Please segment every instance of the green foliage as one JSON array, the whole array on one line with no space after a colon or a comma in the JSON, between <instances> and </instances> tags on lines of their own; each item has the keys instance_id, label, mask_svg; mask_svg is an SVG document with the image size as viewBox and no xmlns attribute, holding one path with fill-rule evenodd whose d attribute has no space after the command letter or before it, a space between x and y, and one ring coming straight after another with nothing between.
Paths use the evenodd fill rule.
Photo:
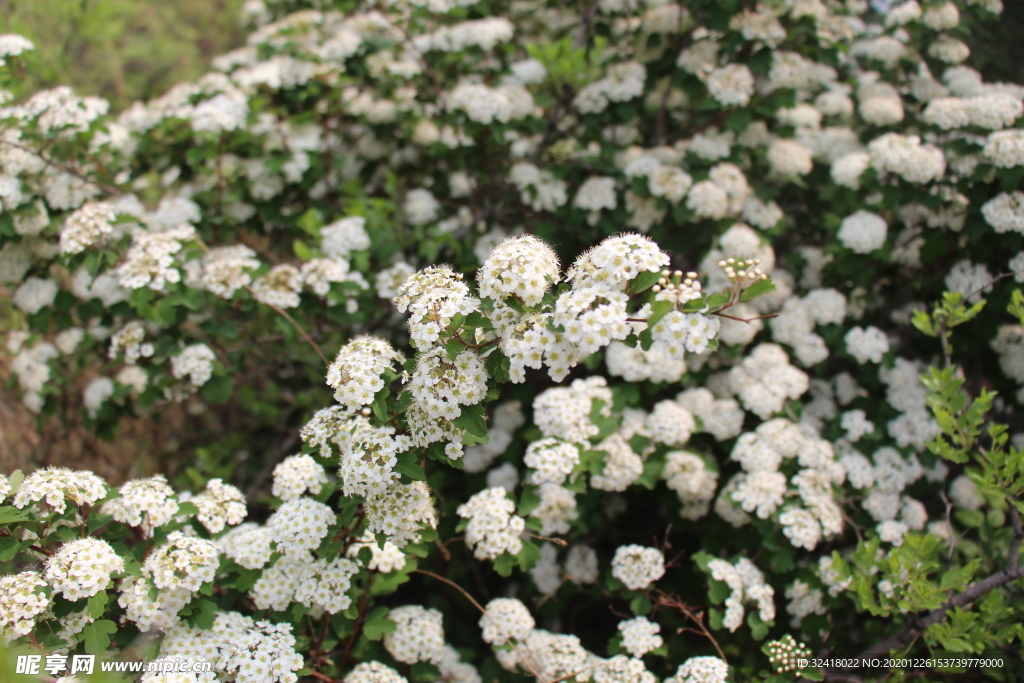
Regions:
<instances>
[{"instance_id":1,"label":"green foliage","mask_svg":"<svg viewBox=\"0 0 1024 683\"><path fill-rule=\"evenodd\" d=\"M116 110L124 109L135 100L156 98L178 83L193 79L202 74L212 58L242 44L244 36L238 17L243 0L177 0L172 3L154 3L135 0L13 0L2 7L3 31L25 35L36 44L38 53L32 75L21 89L27 91L70 84L81 93L109 99Z\"/></svg>"}]
</instances>

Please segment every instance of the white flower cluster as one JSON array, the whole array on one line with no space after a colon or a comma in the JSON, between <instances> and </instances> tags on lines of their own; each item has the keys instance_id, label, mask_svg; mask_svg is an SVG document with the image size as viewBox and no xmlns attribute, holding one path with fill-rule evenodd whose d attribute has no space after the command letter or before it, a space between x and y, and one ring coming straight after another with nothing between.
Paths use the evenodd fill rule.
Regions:
<instances>
[{"instance_id":1,"label":"white flower cluster","mask_svg":"<svg viewBox=\"0 0 1024 683\"><path fill-rule=\"evenodd\" d=\"M822 615L827 611L822 602L824 596L821 590L812 587L804 581L797 579L784 593L788 601L786 611L791 616L790 625L794 628L798 628L805 617L814 614Z\"/></svg>"},{"instance_id":2,"label":"white flower cluster","mask_svg":"<svg viewBox=\"0 0 1024 683\"><path fill-rule=\"evenodd\" d=\"M327 506L304 496L284 502L267 522L279 550L287 554L301 553L317 548L327 533L329 527L336 522L338 516Z\"/></svg>"},{"instance_id":3,"label":"white flower cluster","mask_svg":"<svg viewBox=\"0 0 1024 683\"><path fill-rule=\"evenodd\" d=\"M341 450L340 467L339 471L345 495L354 495L383 494L401 475L393 470L398 461L398 455L409 449L412 444L412 438L406 435L397 435L394 427L373 427L364 419L359 419Z\"/></svg>"},{"instance_id":4,"label":"white flower cluster","mask_svg":"<svg viewBox=\"0 0 1024 683\"><path fill-rule=\"evenodd\" d=\"M155 475L154 477L130 481L121 486L118 492L119 496L103 504L100 509L101 513L110 515L118 522L140 528L147 537L152 536L153 530L169 522L179 510L179 506L174 497L174 492L163 475Z\"/></svg>"},{"instance_id":5,"label":"white flower cluster","mask_svg":"<svg viewBox=\"0 0 1024 683\"><path fill-rule=\"evenodd\" d=\"M546 437L555 438L570 442L581 443L598 434L599 428L591 422L590 415L596 400L604 403L600 413L606 417L610 416L612 401L612 395L604 378L595 376L584 379L574 380L569 387L555 387L538 394L533 403L534 422Z\"/></svg>"},{"instance_id":6,"label":"white flower cluster","mask_svg":"<svg viewBox=\"0 0 1024 683\"><path fill-rule=\"evenodd\" d=\"M843 219L837 237L844 246L858 253L866 254L880 248L886 243L887 227L885 220L877 214L864 210L859 210L853 214Z\"/></svg>"},{"instance_id":7,"label":"white flower cluster","mask_svg":"<svg viewBox=\"0 0 1024 683\"><path fill-rule=\"evenodd\" d=\"M90 202L69 215L61 232L60 239L61 252L65 254L74 254L79 253L96 244L105 237L113 235L115 230L111 224L117 216L108 204L100 202Z\"/></svg>"},{"instance_id":8,"label":"white flower cluster","mask_svg":"<svg viewBox=\"0 0 1024 683\"><path fill-rule=\"evenodd\" d=\"M219 548L211 541L185 535L181 532L176 531L169 534L165 542L154 550L146 559L143 566L152 578L153 583L157 588L174 590L179 589L195 592L204 584L213 580L219 565Z\"/></svg>"},{"instance_id":9,"label":"white flower cluster","mask_svg":"<svg viewBox=\"0 0 1024 683\"><path fill-rule=\"evenodd\" d=\"M643 590L662 577L665 573L664 556L660 550L633 544L617 548L612 561L612 576L619 580L630 590Z\"/></svg>"},{"instance_id":10,"label":"white flower cluster","mask_svg":"<svg viewBox=\"0 0 1024 683\"><path fill-rule=\"evenodd\" d=\"M481 618L479 623L484 641L494 646L501 646L510 641L517 643L525 643L535 626L535 621L527 608L521 601L511 598L497 598L487 603L485 613Z\"/></svg>"},{"instance_id":11,"label":"white flower cluster","mask_svg":"<svg viewBox=\"0 0 1024 683\"><path fill-rule=\"evenodd\" d=\"M187 376L190 384L194 387L201 387L213 376L213 364L216 359L214 352L205 344L197 343L186 347L176 356L171 359L171 374L177 379L183 379Z\"/></svg>"},{"instance_id":12,"label":"white flower cluster","mask_svg":"<svg viewBox=\"0 0 1024 683\"><path fill-rule=\"evenodd\" d=\"M83 538L66 543L48 559L45 576L56 592L61 592L67 600L73 601L92 596L105 588L113 576L124 571L125 567L124 561L105 540L91 538Z\"/></svg>"},{"instance_id":13,"label":"white flower cluster","mask_svg":"<svg viewBox=\"0 0 1024 683\"><path fill-rule=\"evenodd\" d=\"M667 486L677 494L681 503L680 516L685 519L696 520L706 515L714 498L718 480L718 472L708 467L706 461L697 454L681 451L670 451L666 456L666 464L662 475L666 481Z\"/></svg>"},{"instance_id":14,"label":"white flower cluster","mask_svg":"<svg viewBox=\"0 0 1024 683\"><path fill-rule=\"evenodd\" d=\"M390 610L388 618L397 625L395 630L384 634L383 642L388 651L397 661L409 664L424 662L439 663L443 655L442 649L445 643L441 612L416 605L407 605Z\"/></svg>"},{"instance_id":15,"label":"white flower cluster","mask_svg":"<svg viewBox=\"0 0 1024 683\"><path fill-rule=\"evenodd\" d=\"M876 363L881 363L884 354L889 351L889 343L885 333L872 325L865 328L858 326L850 329L844 339L847 350L859 363L864 364L869 362Z\"/></svg>"},{"instance_id":16,"label":"white flower cluster","mask_svg":"<svg viewBox=\"0 0 1024 683\"><path fill-rule=\"evenodd\" d=\"M729 674L729 665L724 661L714 656L703 656L688 658L677 670L675 675L667 679L665 683L725 683Z\"/></svg>"},{"instance_id":17,"label":"white flower cluster","mask_svg":"<svg viewBox=\"0 0 1024 683\"><path fill-rule=\"evenodd\" d=\"M747 513L755 513L760 519L767 519L778 511L787 497L794 498L788 488L788 483L795 485L797 497L777 516L784 533L794 546L813 549L822 538L839 534L843 528L842 513L834 498L833 487L843 483L846 476L845 468L836 459L830 443L814 436L805 435L798 426L781 417L763 423L753 432L746 433L737 440L730 457L742 466L743 472L736 474L724 487L715 505L716 512L736 527L748 522ZM789 480L779 469L785 461L795 458L801 469ZM804 507L799 506L794 500L802 501ZM732 503L738 504L741 510L736 509Z\"/></svg>"},{"instance_id":18,"label":"white flower cluster","mask_svg":"<svg viewBox=\"0 0 1024 683\"><path fill-rule=\"evenodd\" d=\"M617 627L622 636L622 646L631 656L638 658L663 646L664 642L659 633L661 629L660 625L650 621L645 617L641 616L632 619L619 622Z\"/></svg>"},{"instance_id":19,"label":"white flower cluster","mask_svg":"<svg viewBox=\"0 0 1024 683\"><path fill-rule=\"evenodd\" d=\"M126 255L125 262L117 268L118 282L122 287L131 290L147 287L156 291L163 291L168 283L178 283L181 279L181 271L174 267L175 255L183 249L183 243L195 237L195 229L189 225L183 225L178 227L155 233L139 231L133 236L133 243Z\"/></svg>"},{"instance_id":20,"label":"white flower cluster","mask_svg":"<svg viewBox=\"0 0 1024 683\"><path fill-rule=\"evenodd\" d=\"M927 390L918 378L925 369L921 364L904 358L897 358L892 368L880 367L879 378L888 386L886 394L887 402L902 414L887 424L887 432L901 448L910 445L921 448L939 433L939 428L926 404Z\"/></svg>"},{"instance_id":21,"label":"white flower cluster","mask_svg":"<svg viewBox=\"0 0 1024 683\"><path fill-rule=\"evenodd\" d=\"M66 505L69 500L78 507L89 506L106 496L107 490L104 480L90 471L75 471L65 468L51 467L36 471L26 476L18 488L12 503L16 508L23 508L32 503L45 504L55 513L62 514L66 511Z\"/></svg>"},{"instance_id":22,"label":"white flower cluster","mask_svg":"<svg viewBox=\"0 0 1024 683\"><path fill-rule=\"evenodd\" d=\"M795 400L805 393L809 387L809 379L806 374L789 364L789 360L784 350L776 344L764 343L754 348L739 365L732 368L728 374L728 390L737 396L744 408L762 419L766 419L783 408L787 399Z\"/></svg>"},{"instance_id":23,"label":"white flower cluster","mask_svg":"<svg viewBox=\"0 0 1024 683\"><path fill-rule=\"evenodd\" d=\"M245 498L239 489L231 485L223 483L221 479L216 478L208 481L204 490L199 494L191 498L190 502L198 508L196 519L212 534L220 533L226 525L234 526L243 522L247 513Z\"/></svg>"},{"instance_id":24,"label":"white flower cluster","mask_svg":"<svg viewBox=\"0 0 1024 683\"><path fill-rule=\"evenodd\" d=\"M320 465L309 455L294 455L286 458L273 469L273 477L272 494L285 502L300 497L308 491L311 495L319 494L323 487L328 481L324 468Z\"/></svg>"},{"instance_id":25,"label":"white flower cluster","mask_svg":"<svg viewBox=\"0 0 1024 683\"><path fill-rule=\"evenodd\" d=\"M506 495L505 489L501 487L492 487L473 495L468 501L457 508L458 516L469 520L465 530L466 544L473 548L476 559L494 559L505 552L516 556L522 548L521 535L525 529L525 522L523 518L515 514L515 505Z\"/></svg>"},{"instance_id":26,"label":"white flower cluster","mask_svg":"<svg viewBox=\"0 0 1024 683\"><path fill-rule=\"evenodd\" d=\"M207 631L189 627L180 620L168 628L161 649L161 656L196 661L210 661L215 672L238 683L296 683L299 677L295 674L303 667L303 657L295 651L296 642L291 624L257 621L236 612L220 612L212 628Z\"/></svg>"},{"instance_id":27,"label":"white flower cluster","mask_svg":"<svg viewBox=\"0 0 1024 683\"><path fill-rule=\"evenodd\" d=\"M726 583L731 592L725 602L726 610L722 624L733 633L742 625L745 613L744 604L756 606L761 622L772 623L776 613L773 587L765 582L763 573L747 558L741 558L732 564L722 559L714 559L708 562L708 569L713 579Z\"/></svg>"},{"instance_id":28,"label":"white flower cluster","mask_svg":"<svg viewBox=\"0 0 1024 683\"><path fill-rule=\"evenodd\" d=\"M560 268L557 256L549 245L531 235L524 235L511 238L493 248L477 275L480 295L500 302L509 296L515 296L525 305L530 307L537 306L551 285L559 279Z\"/></svg>"},{"instance_id":29,"label":"white flower cluster","mask_svg":"<svg viewBox=\"0 0 1024 683\"><path fill-rule=\"evenodd\" d=\"M437 528L437 519L426 483L415 481L407 485L394 484L379 495L368 495L364 507L369 529L372 533L382 533L388 536L388 540L399 548L403 548L406 544L419 542L422 526Z\"/></svg>"},{"instance_id":30,"label":"white flower cluster","mask_svg":"<svg viewBox=\"0 0 1024 683\"><path fill-rule=\"evenodd\" d=\"M409 326L413 344L420 349L426 350L439 339L440 333L448 327L455 316L459 314L467 315L479 308L479 300L469 295L469 288L462 280L462 273L455 273L449 266L435 266L420 271L407 278L400 287L394 302L399 312L409 312Z\"/></svg>"},{"instance_id":31,"label":"white flower cluster","mask_svg":"<svg viewBox=\"0 0 1024 683\"><path fill-rule=\"evenodd\" d=\"M319 559L311 563L309 574L297 587L294 593L294 600L308 607L319 607L329 614L336 614L349 608L352 603L352 597L348 594L351 587L351 578L359 572L360 567L358 563L349 559L339 558L329 562L323 559Z\"/></svg>"},{"instance_id":32,"label":"white flower cluster","mask_svg":"<svg viewBox=\"0 0 1024 683\"><path fill-rule=\"evenodd\" d=\"M335 390L334 399L354 412L373 402L374 395L384 387L383 373L388 369L395 370L402 367L406 358L385 340L376 337L361 335L351 340L342 347L327 372L327 384Z\"/></svg>"},{"instance_id":33,"label":"white flower cluster","mask_svg":"<svg viewBox=\"0 0 1024 683\"><path fill-rule=\"evenodd\" d=\"M7 642L11 639L31 633L35 627L37 619L45 613L51 603L49 597L36 589L48 586L38 571L26 571L0 577L0 642Z\"/></svg>"},{"instance_id":34,"label":"white flower cluster","mask_svg":"<svg viewBox=\"0 0 1024 683\"><path fill-rule=\"evenodd\" d=\"M343 679L343 683L407 683L407 679L391 668L376 661L370 661L366 662L361 662Z\"/></svg>"}]
</instances>

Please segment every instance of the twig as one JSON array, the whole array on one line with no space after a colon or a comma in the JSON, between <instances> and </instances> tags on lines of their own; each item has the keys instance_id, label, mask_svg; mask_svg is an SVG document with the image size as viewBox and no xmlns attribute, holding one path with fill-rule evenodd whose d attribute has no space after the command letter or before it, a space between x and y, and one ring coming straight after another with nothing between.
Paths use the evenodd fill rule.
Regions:
<instances>
[{"instance_id":1,"label":"twig","mask_svg":"<svg viewBox=\"0 0 1024 683\"><path fill-rule=\"evenodd\" d=\"M124 192L118 187L99 182L90 178L77 170L63 165L48 158L40 151L35 150L7 139L0 139L0 143L6 144L36 156L46 164L68 174L73 176L106 192L118 196L123 196Z\"/></svg>"},{"instance_id":2,"label":"twig","mask_svg":"<svg viewBox=\"0 0 1024 683\"><path fill-rule=\"evenodd\" d=\"M355 623L353 627L353 633L346 643L342 660L342 666L347 662L351 653L351 650L358 635L360 626L365 613L366 604L370 593L370 589L374 576L371 572L367 577L367 581L359 608L359 612Z\"/></svg>"},{"instance_id":3,"label":"twig","mask_svg":"<svg viewBox=\"0 0 1024 683\"><path fill-rule=\"evenodd\" d=\"M1009 567L1013 569L1018 567L1018 561L1022 539L1024 539L1024 529L1023 531L1019 512L1016 507L1014 499L1010 498L1009 503L1009 511L1012 529L1013 529L1014 537L1010 547Z\"/></svg>"},{"instance_id":4,"label":"twig","mask_svg":"<svg viewBox=\"0 0 1024 683\"><path fill-rule=\"evenodd\" d=\"M435 578L455 588L467 598L481 613L485 613L486 611L467 591L457 584L444 577L429 571L420 569L417 569L412 572L422 574Z\"/></svg>"},{"instance_id":5,"label":"twig","mask_svg":"<svg viewBox=\"0 0 1024 683\"><path fill-rule=\"evenodd\" d=\"M884 655L916 639L930 626L944 621L949 610L970 604L993 589L1020 578L1024 577L1024 565L1009 567L987 578L970 585L965 591L949 600L942 606L932 611L915 625L904 629L866 650L860 655L861 659Z\"/></svg>"},{"instance_id":6,"label":"twig","mask_svg":"<svg viewBox=\"0 0 1024 683\"><path fill-rule=\"evenodd\" d=\"M330 362L318 345L290 314L283 309L275 305L265 301L260 301L274 310L291 323L304 339L316 352L322 360L325 366L330 366ZM247 285L244 287L255 297L256 293L251 286Z\"/></svg>"}]
</instances>

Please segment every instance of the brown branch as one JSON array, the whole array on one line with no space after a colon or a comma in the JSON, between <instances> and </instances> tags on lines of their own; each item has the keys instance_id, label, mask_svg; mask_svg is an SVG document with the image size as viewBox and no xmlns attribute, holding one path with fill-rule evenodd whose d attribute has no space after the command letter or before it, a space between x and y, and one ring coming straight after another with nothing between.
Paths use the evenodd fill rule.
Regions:
<instances>
[{"instance_id":1,"label":"brown branch","mask_svg":"<svg viewBox=\"0 0 1024 683\"><path fill-rule=\"evenodd\" d=\"M355 623L353 627L353 633L346 643L341 664L343 666L348 660L355 641L360 631L360 626L365 614L366 605L367 603L374 574L370 573L367 578L367 581L359 608L359 612Z\"/></svg>"},{"instance_id":2,"label":"brown branch","mask_svg":"<svg viewBox=\"0 0 1024 683\"><path fill-rule=\"evenodd\" d=\"M482 613L486 611L467 591L457 584L446 578L429 571L420 569L417 569L412 572L422 574L435 578L455 588L461 593Z\"/></svg>"},{"instance_id":3,"label":"brown branch","mask_svg":"<svg viewBox=\"0 0 1024 683\"><path fill-rule=\"evenodd\" d=\"M1019 565L1007 568L987 578L970 585L965 591L947 601L943 606L931 611L928 615L911 626L906 628L864 651L860 656L861 659L881 656L902 647L916 639L929 627L944 621L949 610L970 604L992 590L1010 582L1024 577L1024 565Z\"/></svg>"},{"instance_id":4,"label":"brown branch","mask_svg":"<svg viewBox=\"0 0 1024 683\"><path fill-rule=\"evenodd\" d=\"M106 192L118 196L123 196L124 192L120 188L94 180L85 175L76 169L66 166L46 157L42 152L32 149L28 147L6 139L0 139L0 143L6 144L36 156L46 164L63 172L73 176Z\"/></svg>"},{"instance_id":5,"label":"brown branch","mask_svg":"<svg viewBox=\"0 0 1024 683\"><path fill-rule=\"evenodd\" d=\"M1016 507L1015 501L1011 498L1009 500L1009 513L1014 536L1010 549L1009 568L1014 569L1018 567L1019 554L1022 540L1024 536L1019 512Z\"/></svg>"}]
</instances>

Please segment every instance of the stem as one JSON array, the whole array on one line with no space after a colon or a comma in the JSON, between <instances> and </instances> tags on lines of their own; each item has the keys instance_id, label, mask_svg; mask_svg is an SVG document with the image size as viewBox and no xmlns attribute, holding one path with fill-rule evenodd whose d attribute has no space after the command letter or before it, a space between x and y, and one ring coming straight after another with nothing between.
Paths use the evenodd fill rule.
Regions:
<instances>
[{"instance_id":1,"label":"stem","mask_svg":"<svg viewBox=\"0 0 1024 683\"><path fill-rule=\"evenodd\" d=\"M329 366L330 362L317 344L289 313L275 305L265 302L261 302L268 306L284 317L288 321L290 322L303 338L316 352L322 360L325 366ZM246 289L255 296L255 292L251 286L246 285Z\"/></svg>"},{"instance_id":2,"label":"stem","mask_svg":"<svg viewBox=\"0 0 1024 683\"><path fill-rule=\"evenodd\" d=\"M481 613L485 613L485 609L464 589L462 587L446 578L432 572L425 570L417 569L412 572L430 576L447 584L453 587L463 594Z\"/></svg>"},{"instance_id":3,"label":"stem","mask_svg":"<svg viewBox=\"0 0 1024 683\"><path fill-rule=\"evenodd\" d=\"M124 192L118 187L99 182L90 178L77 170L63 165L48 158L41 152L19 144L9 140L3 139L0 142L37 156L46 164L75 177L89 184L93 185L106 192L118 196L123 196Z\"/></svg>"},{"instance_id":4,"label":"stem","mask_svg":"<svg viewBox=\"0 0 1024 683\"><path fill-rule=\"evenodd\" d=\"M366 586L362 598L357 618L353 628L353 633L346 643L343 655L342 666L348 661L353 646L359 631L360 626L365 614L366 604L369 596L371 584L373 579L373 573L368 575Z\"/></svg>"},{"instance_id":5,"label":"stem","mask_svg":"<svg viewBox=\"0 0 1024 683\"><path fill-rule=\"evenodd\" d=\"M948 611L971 603L990 591L1012 581L1024 577L1024 565L1017 565L1003 570L987 578L970 585L965 591L949 600L942 606L932 611L913 626L906 628L864 651L859 657L868 658L881 656L901 647L919 637L929 626L943 622Z\"/></svg>"}]
</instances>

